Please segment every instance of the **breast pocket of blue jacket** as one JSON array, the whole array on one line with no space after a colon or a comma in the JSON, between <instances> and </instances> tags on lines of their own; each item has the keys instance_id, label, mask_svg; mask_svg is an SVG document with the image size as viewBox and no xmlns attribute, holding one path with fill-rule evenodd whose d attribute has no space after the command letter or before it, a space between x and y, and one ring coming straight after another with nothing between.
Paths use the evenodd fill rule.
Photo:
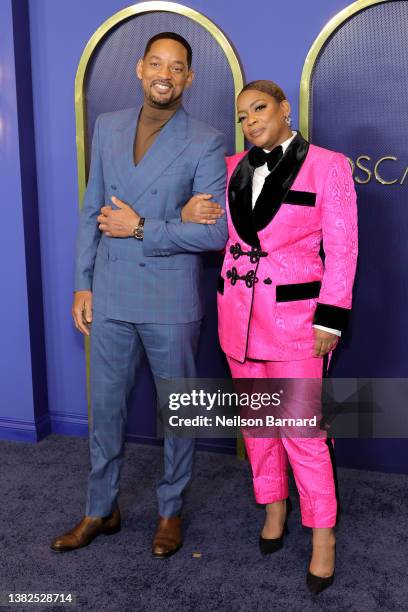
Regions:
<instances>
[{"instance_id":1,"label":"breast pocket of blue jacket","mask_svg":"<svg viewBox=\"0 0 408 612\"><path fill-rule=\"evenodd\" d=\"M182 172L184 173L163 174L158 185L158 190L164 193L165 197L162 201L162 205L164 205L164 218L170 219L179 214L183 206L189 201L193 194L193 178L188 173Z\"/></svg>"},{"instance_id":2,"label":"breast pocket of blue jacket","mask_svg":"<svg viewBox=\"0 0 408 612\"><path fill-rule=\"evenodd\" d=\"M163 171L162 176L168 176L176 174L184 174L188 175L189 173L189 169L187 164L185 163L174 163L168 166L167 166L165 170Z\"/></svg>"}]
</instances>

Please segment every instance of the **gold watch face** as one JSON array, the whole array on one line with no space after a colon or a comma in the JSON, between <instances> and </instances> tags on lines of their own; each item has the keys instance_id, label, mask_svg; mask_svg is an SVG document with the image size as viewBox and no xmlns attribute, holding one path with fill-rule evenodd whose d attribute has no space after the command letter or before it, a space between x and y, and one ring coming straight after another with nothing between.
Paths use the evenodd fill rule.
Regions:
<instances>
[{"instance_id":1,"label":"gold watch face","mask_svg":"<svg viewBox=\"0 0 408 612\"><path fill-rule=\"evenodd\" d=\"M142 216L139 220L139 224L138 225L134 230L133 234L136 239L142 240L144 235L144 224L145 220Z\"/></svg>"},{"instance_id":2,"label":"gold watch face","mask_svg":"<svg viewBox=\"0 0 408 612\"><path fill-rule=\"evenodd\" d=\"M143 226L140 226L140 225L136 227L134 231L134 237L139 240L143 239Z\"/></svg>"}]
</instances>

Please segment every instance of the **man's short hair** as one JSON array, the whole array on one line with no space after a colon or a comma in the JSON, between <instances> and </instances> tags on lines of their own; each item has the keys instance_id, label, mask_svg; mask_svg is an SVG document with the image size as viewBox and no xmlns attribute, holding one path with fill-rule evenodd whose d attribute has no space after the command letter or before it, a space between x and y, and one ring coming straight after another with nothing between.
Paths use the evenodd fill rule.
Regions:
<instances>
[{"instance_id":1,"label":"man's short hair","mask_svg":"<svg viewBox=\"0 0 408 612\"><path fill-rule=\"evenodd\" d=\"M158 40L165 39L169 39L174 40L178 42L183 45L186 50L187 54L187 60L188 68L190 69L192 61L192 49L190 45L185 38L178 34L173 32L163 32L157 34L150 38L146 45L143 57L145 57L149 51L154 42Z\"/></svg>"}]
</instances>

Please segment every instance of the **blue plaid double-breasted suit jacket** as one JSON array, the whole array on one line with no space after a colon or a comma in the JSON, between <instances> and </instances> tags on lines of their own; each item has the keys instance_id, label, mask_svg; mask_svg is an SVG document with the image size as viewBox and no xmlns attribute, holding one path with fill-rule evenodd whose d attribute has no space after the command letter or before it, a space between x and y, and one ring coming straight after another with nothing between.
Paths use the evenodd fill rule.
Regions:
<instances>
[{"instance_id":1,"label":"blue plaid double-breasted suit jacket","mask_svg":"<svg viewBox=\"0 0 408 612\"><path fill-rule=\"evenodd\" d=\"M214 226L181 222L181 209L191 196L198 193L211 193L214 200L225 206L225 185L226 177L224 139L222 134L190 116L181 106L163 129L140 162L135 166L133 156L133 148L139 109L131 109L100 115L95 124L89 180L84 198L77 241L75 290L93 290L93 308L109 318L136 323L180 323L198 320L203 316L201 251L221 250L227 241L227 226L225 214ZM97 218L103 205L112 204L110 199L113 195L130 205L145 219L144 239L107 237L98 230Z\"/></svg>"}]
</instances>

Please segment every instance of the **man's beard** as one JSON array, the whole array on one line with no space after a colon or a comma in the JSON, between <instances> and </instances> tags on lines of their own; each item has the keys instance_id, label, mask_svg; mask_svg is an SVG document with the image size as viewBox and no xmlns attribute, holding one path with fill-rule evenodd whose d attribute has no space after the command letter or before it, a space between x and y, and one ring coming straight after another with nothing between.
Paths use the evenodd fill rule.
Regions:
<instances>
[{"instance_id":1,"label":"man's beard","mask_svg":"<svg viewBox=\"0 0 408 612\"><path fill-rule=\"evenodd\" d=\"M167 106L173 101L171 97L169 99L165 100L161 98L156 98L150 91L148 97L149 100L154 106L158 106L163 107Z\"/></svg>"},{"instance_id":2,"label":"man's beard","mask_svg":"<svg viewBox=\"0 0 408 612\"><path fill-rule=\"evenodd\" d=\"M163 108L172 105L176 102L181 99L183 93L176 97L172 97L173 92L173 88L170 89L170 96L167 100L160 97L156 97L150 87L147 97L150 103L155 106Z\"/></svg>"}]
</instances>

